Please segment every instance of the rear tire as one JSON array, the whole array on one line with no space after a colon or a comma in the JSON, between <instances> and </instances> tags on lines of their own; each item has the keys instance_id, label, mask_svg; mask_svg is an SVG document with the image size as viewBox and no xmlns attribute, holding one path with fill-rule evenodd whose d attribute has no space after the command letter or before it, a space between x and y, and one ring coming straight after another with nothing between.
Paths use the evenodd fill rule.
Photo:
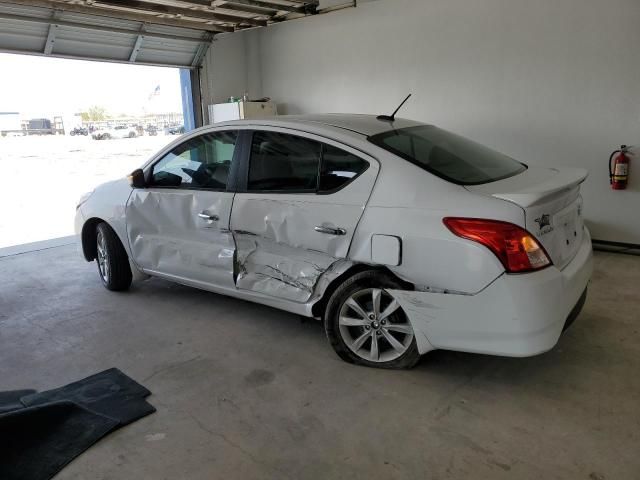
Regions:
<instances>
[{"instance_id":1,"label":"rear tire","mask_svg":"<svg viewBox=\"0 0 640 480\"><path fill-rule=\"evenodd\" d=\"M377 368L398 369L408 369L416 365L420 358L412 326L403 310L386 290L403 289L402 285L388 275L377 271L370 270L354 275L337 288L328 301L324 316L324 325L327 336L336 353L344 360L351 363Z\"/></svg>"},{"instance_id":2,"label":"rear tire","mask_svg":"<svg viewBox=\"0 0 640 480\"><path fill-rule=\"evenodd\" d=\"M122 244L113 229L103 222L97 225L96 230L96 261L100 278L103 284L108 290L115 291L122 291L126 290L130 287L132 280L132 274L127 254Z\"/></svg>"}]
</instances>

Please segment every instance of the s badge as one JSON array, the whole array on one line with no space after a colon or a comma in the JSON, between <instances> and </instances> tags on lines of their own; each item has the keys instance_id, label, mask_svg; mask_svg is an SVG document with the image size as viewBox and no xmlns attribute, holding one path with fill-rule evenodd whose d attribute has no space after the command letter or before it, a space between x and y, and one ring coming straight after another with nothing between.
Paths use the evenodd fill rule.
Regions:
<instances>
[{"instance_id":1,"label":"s badge","mask_svg":"<svg viewBox=\"0 0 640 480\"><path fill-rule=\"evenodd\" d=\"M551 219L549 214L542 214L538 219L537 217L534 221L539 224L540 235L548 233L554 229L551 225ZM546 228L544 227L550 227L548 228L544 229Z\"/></svg>"}]
</instances>

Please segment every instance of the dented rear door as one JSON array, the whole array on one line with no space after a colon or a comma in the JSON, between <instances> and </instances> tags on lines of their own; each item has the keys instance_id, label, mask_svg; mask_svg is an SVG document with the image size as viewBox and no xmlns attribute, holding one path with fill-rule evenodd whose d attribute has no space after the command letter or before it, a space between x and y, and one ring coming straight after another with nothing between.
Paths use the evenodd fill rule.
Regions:
<instances>
[{"instance_id":1,"label":"dented rear door","mask_svg":"<svg viewBox=\"0 0 640 480\"><path fill-rule=\"evenodd\" d=\"M284 129L253 132L245 189L236 194L230 223L236 243L236 286L240 288L298 302L306 302L310 297L320 276L335 263L347 258L353 235L367 202L376 179L379 167L376 161L353 149L309 134L291 133Z\"/></svg>"},{"instance_id":2,"label":"dented rear door","mask_svg":"<svg viewBox=\"0 0 640 480\"><path fill-rule=\"evenodd\" d=\"M227 189L238 133L234 131L218 131L188 139L151 166L147 176L149 187L142 189L135 189L129 199L126 213L127 231L134 262L146 272L202 287L213 286L234 287L233 272L235 245L229 224L234 192Z\"/></svg>"}]
</instances>

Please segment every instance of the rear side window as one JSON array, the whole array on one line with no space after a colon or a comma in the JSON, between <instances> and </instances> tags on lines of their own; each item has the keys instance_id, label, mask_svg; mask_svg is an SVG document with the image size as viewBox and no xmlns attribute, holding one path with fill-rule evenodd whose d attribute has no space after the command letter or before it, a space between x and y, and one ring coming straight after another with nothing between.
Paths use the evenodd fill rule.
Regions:
<instances>
[{"instance_id":1,"label":"rear side window","mask_svg":"<svg viewBox=\"0 0 640 480\"><path fill-rule=\"evenodd\" d=\"M256 131L253 135L247 187L249 191L280 191L303 192L315 192L317 188L319 165L321 153L321 144L305 138L281 133L265 131Z\"/></svg>"},{"instance_id":2,"label":"rear side window","mask_svg":"<svg viewBox=\"0 0 640 480\"><path fill-rule=\"evenodd\" d=\"M356 156L338 148L325 144L323 147L321 171L319 189L319 193L326 193L334 191L341 188L367 169L369 164L364 160Z\"/></svg>"},{"instance_id":3,"label":"rear side window","mask_svg":"<svg viewBox=\"0 0 640 480\"><path fill-rule=\"evenodd\" d=\"M385 132L369 137L369 141L389 151L444 179L457 184L466 185L474 185L492 182L516 175L526 170L526 166L507 156L482 145L465 138L429 125L422 125Z\"/></svg>"}]
</instances>

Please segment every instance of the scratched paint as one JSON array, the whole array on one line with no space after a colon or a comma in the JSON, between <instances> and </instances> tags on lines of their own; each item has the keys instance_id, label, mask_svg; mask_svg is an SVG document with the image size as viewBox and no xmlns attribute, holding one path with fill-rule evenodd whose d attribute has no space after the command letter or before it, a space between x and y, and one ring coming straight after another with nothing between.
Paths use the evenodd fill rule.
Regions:
<instances>
[{"instance_id":1,"label":"scratched paint","mask_svg":"<svg viewBox=\"0 0 640 480\"><path fill-rule=\"evenodd\" d=\"M311 296L321 275L326 272L337 259L323 253L311 251L301 248L295 248L258 235L236 232L235 237L237 252L236 264L237 276L236 283L237 287L298 302L306 302Z\"/></svg>"}]
</instances>

